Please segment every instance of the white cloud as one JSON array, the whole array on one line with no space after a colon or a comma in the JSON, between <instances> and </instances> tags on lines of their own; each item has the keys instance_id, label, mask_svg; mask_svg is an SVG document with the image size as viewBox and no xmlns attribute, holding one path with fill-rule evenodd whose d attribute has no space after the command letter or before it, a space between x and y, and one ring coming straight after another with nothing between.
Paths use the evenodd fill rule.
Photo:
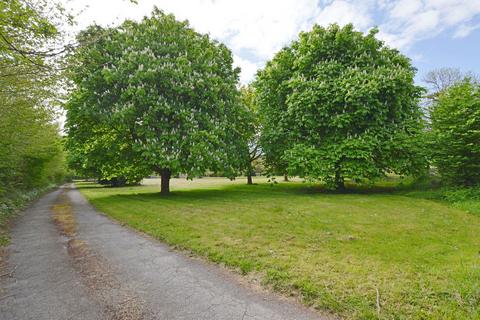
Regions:
<instances>
[{"instance_id":1,"label":"white cloud","mask_svg":"<svg viewBox=\"0 0 480 320\"><path fill-rule=\"evenodd\" d=\"M244 59L237 55L234 55L234 66L236 67L240 67L241 71L242 71L240 77L240 82L244 84L248 83L251 79L253 79L257 71L261 66L260 64L252 62L249 60Z\"/></svg>"},{"instance_id":2,"label":"white cloud","mask_svg":"<svg viewBox=\"0 0 480 320\"><path fill-rule=\"evenodd\" d=\"M467 36L473 31L479 28L480 28L480 24L471 25L465 24L463 24L458 27L457 28L453 36L455 37L453 38L463 38Z\"/></svg>"},{"instance_id":3,"label":"white cloud","mask_svg":"<svg viewBox=\"0 0 480 320\"><path fill-rule=\"evenodd\" d=\"M299 31L304 23L314 17L316 6L316 1L312 0L261 1L249 0L236 2L238 6L230 18L226 17L225 23L235 31L234 35L228 40L233 50L248 50L254 53L258 58L263 59L269 58L284 45L297 36Z\"/></svg>"},{"instance_id":4,"label":"white cloud","mask_svg":"<svg viewBox=\"0 0 480 320\"><path fill-rule=\"evenodd\" d=\"M384 21L380 26L380 35L386 42L392 46L407 50L416 42L426 39L432 38L445 31L451 29L457 29L458 35L466 34L474 29L468 30L464 25L480 14L480 0L397 0L389 2L385 7L385 14Z\"/></svg>"},{"instance_id":5,"label":"white cloud","mask_svg":"<svg viewBox=\"0 0 480 320\"><path fill-rule=\"evenodd\" d=\"M399 1L391 5L390 13L391 17L399 19L402 19L413 15L420 10L422 6L422 2L417 0L402 0L404 1ZM388 7L388 4L385 5Z\"/></svg>"},{"instance_id":6,"label":"white cloud","mask_svg":"<svg viewBox=\"0 0 480 320\"><path fill-rule=\"evenodd\" d=\"M295 38L301 30L309 30L315 22L324 25L336 22L342 25L353 23L358 30L366 31L374 25L378 25L380 30L379 36L390 45L407 51L415 42L434 37L443 32L451 30L454 37L465 37L480 25L473 20L480 14L480 0L302 0L139 0L139 5L133 5L127 0L60 0L65 2L67 6L79 9L90 6L79 18L79 28L83 28L95 21L103 25L122 22L125 18L137 19L149 14L155 5L169 13L174 13L179 20L188 19L193 27L199 32L206 33L223 42L233 50L236 65L242 68L241 80L245 83L251 80L257 69L276 52Z\"/></svg>"},{"instance_id":7,"label":"white cloud","mask_svg":"<svg viewBox=\"0 0 480 320\"><path fill-rule=\"evenodd\" d=\"M239 58L241 52L250 52L249 59L242 58L240 65L242 69L242 81L247 82L252 79L254 74L253 67L272 57L274 53L286 45L297 36L299 31L311 27L311 23L318 12L317 0L265 0L261 1L253 0L236 1L232 0L198 0L194 1L180 0L139 0L139 5L135 6L124 0L99 1L95 0L74 0L73 4L78 9L89 5L88 9L79 17L79 29L83 28L94 21L103 25L119 22L126 18L138 19L150 12L154 5L167 12L175 14L178 19L189 20L190 24L199 32L208 33L213 37L227 44ZM235 61L240 61L238 57Z\"/></svg>"},{"instance_id":8,"label":"white cloud","mask_svg":"<svg viewBox=\"0 0 480 320\"><path fill-rule=\"evenodd\" d=\"M373 20L371 12L371 1L354 1L338 0L332 2L322 9L316 19L317 23L325 26L333 23L337 23L340 25L344 25L351 23L357 28L361 30L365 30L371 27L373 23Z\"/></svg>"}]
</instances>

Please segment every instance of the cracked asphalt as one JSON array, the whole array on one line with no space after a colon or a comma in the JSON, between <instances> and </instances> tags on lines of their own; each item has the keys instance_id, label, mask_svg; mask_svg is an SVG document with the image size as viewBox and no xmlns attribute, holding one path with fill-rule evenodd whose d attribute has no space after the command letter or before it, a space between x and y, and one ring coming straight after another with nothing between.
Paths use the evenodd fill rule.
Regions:
<instances>
[{"instance_id":1,"label":"cracked asphalt","mask_svg":"<svg viewBox=\"0 0 480 320\"><path fill-rule=\"evenodd\" d=\"M0 284L0 320L47 319L51 320L82 319L163 319L167 320L214 319L302 320L327 318L296 303L242 283L237 276L218 266L196 259L190 258L153 239L121 226L95 210L75 188L64 187L46 195L30 206L15 222L11 234L12 240L7 250L6 264L1 271ZM75 235L71 237L64 235L54 221L52 208L62 197L68 200L76 224Z\"/></svg>"}]
</instances>

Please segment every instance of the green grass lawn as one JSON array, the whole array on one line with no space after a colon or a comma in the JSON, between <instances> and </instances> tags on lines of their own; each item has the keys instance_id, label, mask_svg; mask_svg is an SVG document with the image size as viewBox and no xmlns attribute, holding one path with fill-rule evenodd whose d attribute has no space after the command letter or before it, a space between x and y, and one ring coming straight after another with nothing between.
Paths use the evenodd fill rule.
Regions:
<instances>
[{"instance_id":1,"label":"green grass lawn","mask_svg":"<svg viewBox=\"0 0 480 320\"><path fill-rule=\"evenodd\" d=\"M298 182L282 183L272 186L263 179L257 179L260 185L247 186L243 180L231 182L225 179L205 178L190 182L180 179L172 179L172 196L162 197L155 182L148 181L145 186L118 188L106 188L90 183L76 183L82 193L100 210L112 217L167 243L177 246L260 279L265 285L285 294L299 296L305 304L353 319L378 318L377 311L382 319L480 319L480 217L444 203L398 193L361 191L348 194L323 193L320 188ZM376 307L378 289L380 310Z\"/></svg>"}]
</instances>

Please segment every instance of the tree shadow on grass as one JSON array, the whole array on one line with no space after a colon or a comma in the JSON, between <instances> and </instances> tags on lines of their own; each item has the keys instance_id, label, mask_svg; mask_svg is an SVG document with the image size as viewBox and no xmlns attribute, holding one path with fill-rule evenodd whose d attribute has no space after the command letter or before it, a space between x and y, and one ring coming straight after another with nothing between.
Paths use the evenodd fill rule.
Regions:
<instances>
[{"instance_id":1,"label":"tree shadow on grass","mask_svg":"<svg viewBox=\"0 0 480 320\"><path fill-rule=\"evenodd\" d=\"M312 185L298 191L300 192L310 194L323 194L334 195L365 194L385 194L398 192L401 188L398 186L387 186L365 185L347 184L345 190L335 190L329 189L322 185Z\"/></svg>"},{"instance_id":2,"label":"tree shadow on grass","mask_svg":"<svg viewBox=\"0 0 480 320\"><path fill-rule=\"evenodd\" d=\"M162 195L159 188L158 192L133 192L129 194L122 193L106 195L104 199L110 201L117 199L121 201L126 199L145 202L158 201L166 203L164 204L173 203L224 202L239 202L261 200L269 200L273 201L287 197L310 197L313 195L343 196L348 195L362 195L393 194L399 191L411 188L411 186L385 186L347 185L347 189L341 192L329 190L324 186L317 184L301 183L277 184L273 185L266 183L267 184L249 185L232 185L215 188L174 190L168 195ZM110 191L116 188L109 188ZM118 188L119 191L125 188Z\"/></svg>"},{"instance_id":3,"label":"tree shadow on grass","mask_svg":"<svg viewBox=\"0 0 480 320\"><path fill-rule=\"evenodd\" d=\"M75 186L79 189L101 189L106 188L106 186L96 185L82 185L80 186L78 185Z\"/></svg>"},{"instance_id":4,"label":"tree shadow on grass","mask_svg":"<svg viewBox=\"0 0 480 320\"><path fill-rule=\"evenodd\" d=\"M76 182L75 185L78 189L116 189L123 190L134 187L138 187L143 186L139 184L133 185L115 186L109 185L105 185L99 184L95 182Z\"/></svg>"}]
</instances>

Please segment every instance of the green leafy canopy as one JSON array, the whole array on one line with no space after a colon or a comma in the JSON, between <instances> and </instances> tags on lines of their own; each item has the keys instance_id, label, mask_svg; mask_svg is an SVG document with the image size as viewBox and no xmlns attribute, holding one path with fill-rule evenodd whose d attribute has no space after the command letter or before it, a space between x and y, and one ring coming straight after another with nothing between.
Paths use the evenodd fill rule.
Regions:
<instances>
[{"instance_id":1,"label":"green leafy canopy","mask_svg":"<svg viewBox=\"0 0 480 320\"><path fill-rule=\"evenodd\" d=\"M53 5L51 1L39 0L32 4L25 0L5 0L0 2L0 171L0 202L17 190L25 191L37 188L42 188L51 183L61 182L64 172L62 148L57 124L55 123L56 111L54 107L58 89L57 85L60 77L57 67L59 60L56 44L62 39L57 22L67 20L61 8Z\"/></svg>"},{"instance_id":2,"label":"green leafy canopy","mask_svg":"<svg viewBox=\"0 0 480 320\"><path fill-rule=\"evenodd\" d=\"M151 16L144 18L141 22L127 21L118 28L108 30L94 25L79 36L80 46L72 60L72 79L76 86L67 105L67 117L68 145L71 152L84 167L100 168L102 177L120 173L111 169L109 164L116 163L116 168L136 168L136 174L145 175L153 171L160 173L167 169L171 174L185 173L190 177L202 175L209 170L233 176L240 165L238 155L244 145L240 128L242 121L237 121L245 110L240 105L237 87L239 70L232 67L232 54L224 45L194 31L184 22L177 21L174 16L155 9Z\"/></svg>"},{"instance_id":3,"label":"green leafy canopy","mask_svg":"<svg viewBox=\"0 0 480 320\"><path fill-rule=\"evenodd\" d=\"M421 113L418 104L422 89L414 85L415 70L411 65L410 60L395 50L387 47L375 37L376 29L365 34L353 30L352 24L342 27L334 24L326 28L315 26L311 32L301 33L299 39L279 52L257 76L255 84L263 128L261 141L268 163L274 167L286 167L290 175L297 175L308 179L325 181L329 186L343 187L344 178L360 181L375 179L389 172L404 174L419 173L426 165L425 158L420 154L421 146L417 137L422 129Z\"/></svg>"}]
</instances>

